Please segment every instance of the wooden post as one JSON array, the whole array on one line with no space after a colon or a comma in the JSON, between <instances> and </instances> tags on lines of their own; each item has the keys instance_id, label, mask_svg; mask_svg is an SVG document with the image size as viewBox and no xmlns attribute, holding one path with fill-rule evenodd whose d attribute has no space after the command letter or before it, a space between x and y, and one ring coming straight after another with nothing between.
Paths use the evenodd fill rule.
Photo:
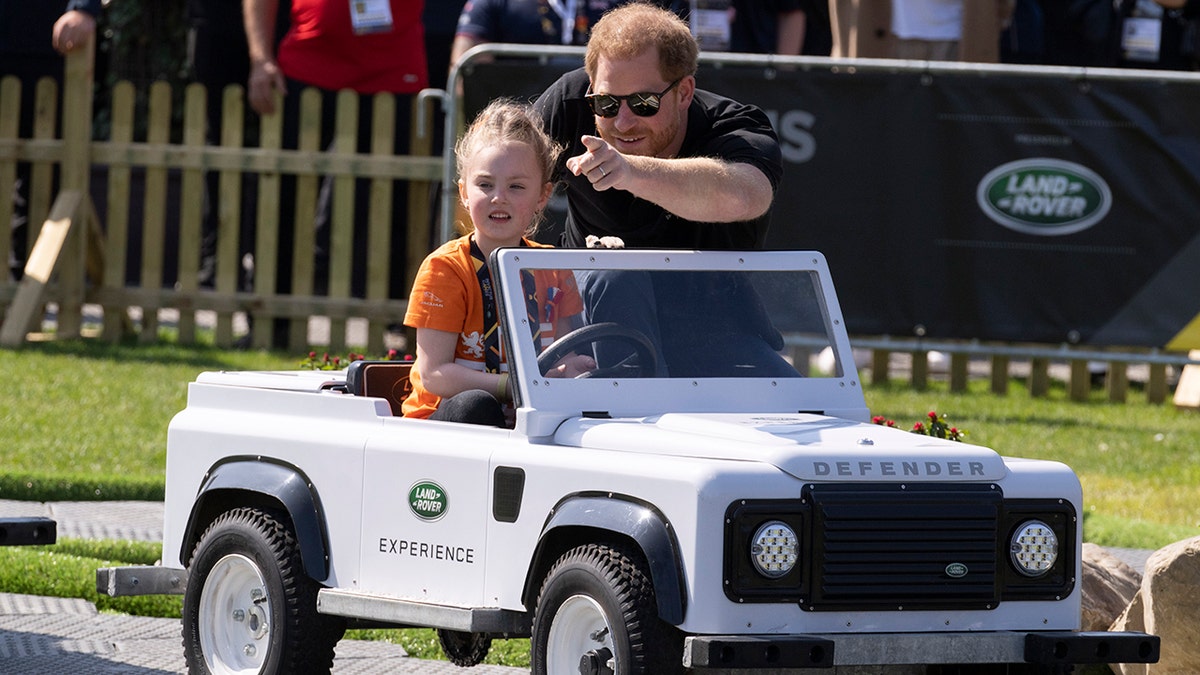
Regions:
<instances>
[{"instance_id":1,"label":"wooden post","mask_svg":"<svg viewBox=\"0 0 1200 675\"><path fill-rule=\"evenodd\" d=\"M86 217L86 210L91 207L79 190L66 190L59 194L43 226L26 262L24 273L13 301L0 328L0 346L17 347L23 343L30 323L41 312L44 294L51 277L64 259L63 252L72 231L84 232L84 228L79 225ZM84 276L81 263L80 277ZM60 321L63 319L60 308Z\"/></svg>"},{"instance_id":2,"label":"wooden post","mask_svg":"<svg viewBox=\"0 0 1200 675\"><path fill-rule=\"evenodd\" d=\"M1088 400L1091 386L1091 376L1088 367L1088 362L1083 360L1071 360L1070 367L1069 396L1071 400L1082 402Z\"/></svg>"},{"instance_id":3,"label":"wooden post","mask_svg":"<svg viewBox=\"0 0 1200 675\"><path fill-rule=\"evenodd\" d=\"M13 76L4 76L0 81L0 143L15 143L19 133L20 107L22 93L20 80ZM0 228L4 235L0 237L0 267L3 271L3 278L0 278L0 285L8 284L8 264L12 249L12 239L8 227ZM8 190L15 184L17 163L15 156L0 157L0 186L6 186ZM0 223L11 223L15 209L13 200L8 198L0 198Z\"/></svg>"},{"instance_id":4,"label":"wooden post","mask_svg":"<svg viewBox=\"0 0 1200 675\"><path fill-rule=\"evenodd\" d=\"M277 275L279 267L280 227L279 213L281 181L281 173L277 170L260 172L258 176L258 201L255 219L255 248L254 291L261 298L275 296L277 289ZM262 150L279 150L282 146L282 95L276 92L274 102L276 113L260 116L259 143ZM258 314L255 318L252 340L255 348L264 349L271 346L274 324L273 317Z\"/></svg>"},{"instance_id":5,"label":"wooden post","mask_svg":"<svg viewBox=\"0 0 1200 675\"><path fill-rule=\"evenodd\" d=\"M63 251L64 260L59 269L58 336L69 338L77 337L81 334L83 305L86 288L86 239L89 233L88 219L93 211L88 201L91 160L91 131L93 112L93 91L95 39L91 38L79 48L68 53L65 64L62 117L63 151L60 173L60 191L77 190L85 206L76 205L73 214L77 225L67 235Z\"/></svg>"},{"instance_id":6,"label":"wooden post","mask_svg":"<svg viewBox=\"0 0 1200 675\"><path fill-rule=\"evenodd\" d=\"M1037 357L1031 360L1031 369L1029 383L1031 397L1036 398L1046 396L1049 390L1049 358Z\"/></svg>"},{"instance_id":7,"label":"wooden post","mask_svg":"<svg viewBox=\"0 0 1200 675\"><path fill-rule=\"evenodd\" d=\"M889 377L889 372L890 352L886 350L878 349L872 351L872 368L871 383L874 385L882 385L887 384Z\"/></svg>"},{"instance_id":8,"label":"wooden post","mask_svg":"<svg viewBox=\"0 0 1200 675\"><path fill-rule=\"evenodd\" d=\"M166 217L167 170L164 164L153 164L145 168L145 188L141 237L142 241L141 285L144 289L157 290L163 287ZM152 145L166 146L170 140L171 112L171 88L169 83L160 80L151 85L149 98L147 142ZM140 342L144 344L154 343L158 338L158 303L143 304Z\"/></svg>"},{"instance_id":9,"label":"wooden post","mask_svg":"<svg viewBox=\"0 0 1200 675\"><path fill-rule=\"evenodd\" d=\"M1009 357L1006 355L996 354L991 357L991 392L1000 395L1005 395L1008 389L1009 365Z\"/></svg>"},{"instance_id":10,"label":"wooden post","mask_svg":"<svg viewBox=\"0 0 1200 675\"><path fill-rule=\"evenodd\" d=\"M1147 402L1154 404L1162 404L1166 399L1167 388L1166 381L1166 376L1167 368L1166 364L1158 363L1153 363L1149 365L1149 376L1146 390Z\"/></svg>"},{"instance_id":11,"label":"wooden post","mask_svg":"<svg viewBox=\"0 0 1200 675\"><path fill-rule=\"evenodd\" d=\"M118 289L124 287L127 268L129 264L127 254L131 169L126 163L110 165L108 173L106 250L107 256L104 287ZM135 92L131 81L120 81L113 87L111 97L111 121L110 144L117 146L127 146L132 143L134 134L134 112ZM128 307L122 304L118 306L105 305L104 330L104 339L115 344L123 337L129 327Z\"/></svg>"},{"instance_id":12,"label":"wooden post","mask_svg":"<svg viewBox=\"0 0 1200 675\"><path fill-rule=\"evenodd\" d=\"M408 185L408 238L406 243L405 278L407 282L404 288L411 288L416 276L417 271L431 247L435 248L446 242L434 242L432 231L436 231L432 214L436 212L429 205L434 199L433 183L422 180L409 180ZM433 148L433 132L434 126L431 122L426 124L424 136L418 135L415 122L410 138L410 156L429 156ZM432 120L437 113L429 108L433 101L426 101L427 110L420 110L421 99L415 97L412 103L412 119L416 121L423 113L426 120ZM457 191L457 186L442 186L442 189L451 189ZM401 261L393 261L393 264L401 264ZM446 124L452 123L447 119Z\"/></svg>"},{"instance_id":13,"label":"wooden post","mask_svg":"<svg viewBox=\"0 0 1200 675\"><path fill-rule=\"evenodd\" d=\"M202 248L202 212L205 194L205 170L201 167L188 167L181 171L181 185L182 197L180 201L178 257L178 288L185 293L197 292L199 284L199 253ZM187 149L202 149L206 141L206 109L207 91L203 84L192 83L185 89L183 143ZM179 306L178 335L181 344L194 344L196 340L196 316L189 306Z\"/></svg>"},{"instance_id":14,"label":"wooden post","mask_svg":"<svg viewBox=\"0 0 1200 675\"><path fill-rule=\"evenodd\" d=\"M1110 362L1108 365L1108 371L1106 379L1106 388L1109 401L1114 402L1122 403L1126 401L1128 390L1128 379L1127 364L1123 362Z\"/></svg>"},{"instance_id":15,"label":"wooden post","mask_svg":"<svg viewBox=\"0 0 1200 675\"><path fill-rule=\"evenodd\" d=\"M292 227L293 236L292 283L290 293L295 296L313 295L315 230L314 225L320 176L312 174L296 175L294 192L295 206L295 218ZM303 152L316 153L320 151L321 121L321 94L317 89L308 87L301 94L298 149ZM288 349L298 353L308 345L308 317L291 317L289 324Z\"/></svg>"},{"instance_id":16,"label":"wooden post","mask_svg":"<svg viewBox=\"0 0 1200 675\"><path fill-rule=\"evenodd\" d=\"M357 179L353 174L334 176L333 181L333 198L329 221L326 226L329 230L330 243L328 252L328 297L345 299L352 297L354 231L356 227L356 209L355 198ZM357 153L360 94L349 90L341 90L337 96L333 154L351 157ZM335 353L342 353L347 346L346 331L346 319L334 317L329 319L329 350Z\"/></svg>"},{"instance_id":17,"label":"wooden post","mask_svg":"<svg viewBox=\"0 0 1200 675\"><path fill-rule=\"evenodd\" d=\"M966 392L968 389L969 375L969 358L967 354L963 353L953 353L950 360L949 383L949 391L957 393Z\"/></svg>"},{"instance_id":18,"label":"wooden post","mask_svg":"<svg viewBox=\"0 0 1200 675\"><path fill-rule=\"evenodd\" d=\"M920 350L912 352L911 371L911 385L915 390L920 391L926 390L928 386L929 366L928 352L924 350Z\"/></svg>"},{"instance_id":19,"label":"wooden post","mask_svg":"<svg viewBox=\"0 0 1200 675\"><path fill-rule=\"evenodd\" d=\"M214 289L219 294L233 296L238 290L238 281L241 275L240 241L242 214L242 171L238 170L220 170L218 177L218 198L217 232ZM223 91L221 141L222 148L244 148L244 118L245 102L242 89L238 87L228 87ZM214 339L216 345L226 349L234 344L232 313L220 312L217 316ZM198 247L188 253L193 260L199 256Z\"/></svg>"},{"instance_id":20,"label":"wooden post","mask_svg":"<svg viewBox=\"0 0 1200 675\"><path fill-rule=\"evenodd\" d=\"M392 213L394 206L393 181L386 177L375 177L370 182L370 207L367 216L368 230L367 272L365 297L369 300L384 300L388 298L392 267L403 263L399 260L391 260L392 236L403 236L400 232L392 232ZM374 96L372 117L371 144L370 152L374 156L390 156L394 153L396 133L405 133L395 128L396 97L389 93L379 93ZM369 355L383 354L384 346L383 334L386 322L369 321L366 348ZM408 229L414 228L410 221ZM399 322L403 317L396 317Z\"/></svg>"}]
</instances>

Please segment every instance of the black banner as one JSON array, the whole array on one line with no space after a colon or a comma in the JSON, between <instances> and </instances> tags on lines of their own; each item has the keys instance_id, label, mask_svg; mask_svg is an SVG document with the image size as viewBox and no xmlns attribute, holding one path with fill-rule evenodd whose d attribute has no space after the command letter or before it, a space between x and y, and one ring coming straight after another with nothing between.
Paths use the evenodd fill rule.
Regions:
<instances>
[{"instance_id":1,"label":"black banner","mask_svg":"<svg viewBox=\"0 0 1200 675\"><path fill-rule=\"evenodd\" d=\"M761 107L771 116L784 147L785 175L777 196L767 245L773 249L820 249L829 259L849 329L853 334L1189 349L1200 348L1200 76L1146 72L1002 67L911 67L802 58L781 68L705 63L697 85ZM466 68L464 111L468 117L490 98L501 95L531 98L571 64L506 61Z\"/></svg>"}]
</instances>

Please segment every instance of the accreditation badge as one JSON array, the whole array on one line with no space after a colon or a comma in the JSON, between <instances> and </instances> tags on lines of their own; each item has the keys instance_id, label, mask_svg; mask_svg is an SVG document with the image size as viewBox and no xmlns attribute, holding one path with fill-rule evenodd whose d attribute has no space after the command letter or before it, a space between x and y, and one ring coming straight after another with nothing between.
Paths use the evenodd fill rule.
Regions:
<instances>
[{"instance_id":1,"label":"accreditation badge","mask_svg":"<svg viewBox=\"0 0 1200 675\"><path fill-rule=\"evenodd\" d=\"M393 19L389 0L350 0L350 7L353 31L357 35L388 32L393 29Z\"/></svg>"},{"instance_id":2,"label":"accreditation badge","mask_svg":"<svg viewBox=\"0 0 1200 675\"><path fill-rule=\"evenodd\" d=\"M1122 51L1127 60L1152 63L1159 61L1162 29L1162 22L1160 18L1138 17L1129 17L1124 20L1122 27L1122 37L1121 41Z\"/></svg>"}]
</instances>

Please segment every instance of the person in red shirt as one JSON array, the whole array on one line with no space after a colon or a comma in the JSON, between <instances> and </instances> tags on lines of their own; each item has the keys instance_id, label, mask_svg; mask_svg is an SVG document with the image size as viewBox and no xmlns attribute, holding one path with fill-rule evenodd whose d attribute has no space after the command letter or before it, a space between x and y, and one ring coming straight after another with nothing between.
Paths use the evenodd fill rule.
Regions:
<instances>
[{"instance_id":1,"label":"person in red shirt","mask_svg":"<svg viewBox=\"0 0 1200 675\"><path fill-rule=\"evenodd\" d=\"M247 0L244 5L251 60L248 97L252 107L263 115L272 112L274 91L288 92L287 79L329 90L350 89L365 94L388 92L396 94L415 94L428 85L422 14L423 2L419 0L370 0L352 3L345 0L294 0L291 4L290 28L279 45L277 55L272 47L278 0Z\"/></svg>"},{"instance_id":2,"label":"person in red shirt","mask_svg":"<svg viewBox=\"0 0 1200 675\"><path fill-rule=\"evenodd\" d=\"M460 198L471 218L473 231L438 248L424 260L413 286L404 324L416 328L416 357L411 373L412 393L403 403L403 416L504 426L512 412L503 405L511 400L511 389L499 332L497 299L487 263L491 252L501 247L542 246L525 238L536 229L552 191L551 173L560 149L545 133L530 106L500 98L481 111L456 147ZM583 303L570 270L538 270L526 282L534 291L541 348L580 324ZM574 377L596 367L590 355L568 354L544 374L548 377Z\"/></svg>"},{"instance_id":3,"label":"person in red shirt","mask_svg":"<svg viewBox=\"0 0 1200 675\"><path fill-rule=\"evenodd\" d=\"M295 149L299 132L299 91L310 86L322 90L322 147L328 147L333 138L337 91L347 89L366 95L387 92L397 95L394 155L409 155L412 98L429 84L422 18L424 0L292 0L287 32L275 49L275 27L280 0L244 0L243 12L250 57L247 99L253 109L263 115L275 113L275 94L284 93L283 147ZM404 252L407 184L395 181L392 193L392 225L389 297L403 297L407 283ZM294 177L286 174L281 182L277 290L283 294L291 291L292 230L295 206ZM356 182L351 295L365 297L367 237L366 219L370 205L370 192L367 180ZM331 180L327 179L320 192L316 222L317 246L315 293L325 293L328 271ZM369 152L372 106L369 99L359 103L357 152ZM277 322L272 343L277 347L286 347L286 322Z\"/></svg>"}]
</instances>

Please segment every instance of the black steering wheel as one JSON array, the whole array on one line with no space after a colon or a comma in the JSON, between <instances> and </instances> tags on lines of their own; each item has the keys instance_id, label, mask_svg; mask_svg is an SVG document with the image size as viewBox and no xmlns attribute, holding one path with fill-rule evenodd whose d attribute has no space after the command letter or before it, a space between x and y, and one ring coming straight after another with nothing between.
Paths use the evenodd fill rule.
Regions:
<instances>
[{"instance_id":1,"label":"black steering wheel","mask_svg":"<svg viewBox=\"0 0 1200 675\"><path fill-rule=\"evenodd\" d=\"M539 369L543 375L565 356L573 352L580 353L580 347L598 342L613 340L625 343L633 348L633 353L615 364L582 374L579 378L642 377L645 372L653 376L657 369L658 357L650 340L641 332L614 322L602 322L585 326L572 331L557 339L539 354L537 361Z\"/></svg>"}]
</instances>

